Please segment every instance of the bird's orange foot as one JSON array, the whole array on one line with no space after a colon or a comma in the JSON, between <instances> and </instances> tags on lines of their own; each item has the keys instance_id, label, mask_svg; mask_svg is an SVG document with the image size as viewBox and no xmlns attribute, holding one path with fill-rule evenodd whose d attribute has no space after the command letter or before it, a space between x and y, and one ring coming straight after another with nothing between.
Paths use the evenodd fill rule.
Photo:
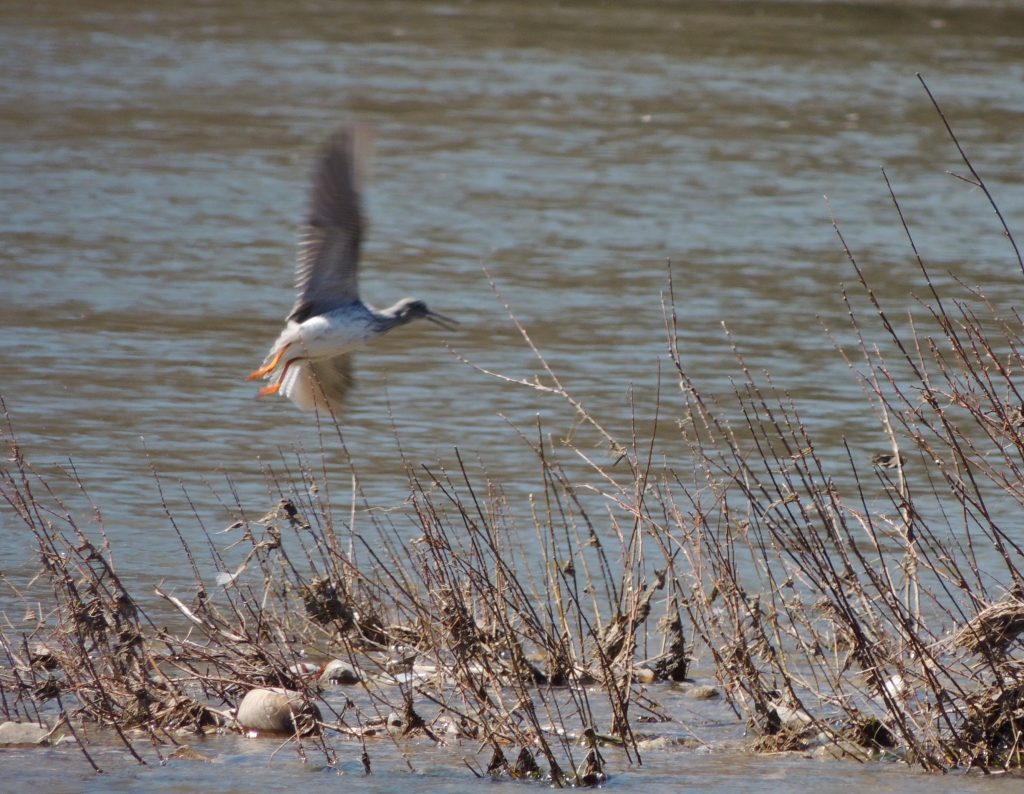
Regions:
<instances>
[{"instance_id":1,"label":"bird's orange foot","mask_svg":"<svg viewBox=\"0 0 1024 794\"><path fill-rule=\"evenodd\" d=\"M278 382L264 386L258 390L258 396L262 397L277 394L281 387L281 383L279 380Z\"/></svg>"},{"instance_id":2,"label":"bird's orange foot","mask_svg":"<svg viewBox=\"0 0 1024 794\"><path fill-rule=\"evenodd\" d=\"M274 356L270 361L260 368L254 371L247 376L247 380L251 381L262 377L268 374L276 368L288 347L288 345L284 345Z\"/></svg>"}]
</instances>

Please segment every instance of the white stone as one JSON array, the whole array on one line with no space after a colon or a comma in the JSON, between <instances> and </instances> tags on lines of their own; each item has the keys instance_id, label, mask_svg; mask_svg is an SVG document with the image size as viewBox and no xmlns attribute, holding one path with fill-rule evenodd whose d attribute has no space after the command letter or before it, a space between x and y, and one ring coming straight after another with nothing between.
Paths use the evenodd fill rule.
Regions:
<instances>
[{"instance_id":1,"label":"white stone","mask_svg":"<svg viewBox=\"0 0 1024 794\"><path fill-rule=\"evenodd\" d=\"M294 717L308 713L307 704L299 692L277 687L271 688L257 688L249 691L239 704L236 714L236 720L247 732L288 734L295 733ZM319 713L314 705L312 716L319 720Z\"/></svg>"}]
</instances>

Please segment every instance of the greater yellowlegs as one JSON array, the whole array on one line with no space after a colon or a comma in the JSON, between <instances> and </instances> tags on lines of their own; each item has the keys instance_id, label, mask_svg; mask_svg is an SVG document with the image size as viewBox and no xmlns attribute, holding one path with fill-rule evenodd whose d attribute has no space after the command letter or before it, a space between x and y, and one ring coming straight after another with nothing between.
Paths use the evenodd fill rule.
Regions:
<instances>
[{"instance_id":1,"label":"greater yellowlegs","mask_svg":"<svg viewBox=\"0 0 1024 794\"><path fill-rule=\"evenodd\" d=\"M272 381L258 391L260 396L283 394L304 410L329 408L338 413L352 382L352 351L389 330L423 317L451 330L454 320L430 311L422 300L406 298L381 311L362 303L358 293L358 267L362 226L359 192L366 146L366 133L358 128L341 130L329 139L314 169L310 214L301 237L296 276L297 299L286 321L286 326L272 346L261 367L248 376L249 381L264 376Z\"/></svg>"}]
</instances>

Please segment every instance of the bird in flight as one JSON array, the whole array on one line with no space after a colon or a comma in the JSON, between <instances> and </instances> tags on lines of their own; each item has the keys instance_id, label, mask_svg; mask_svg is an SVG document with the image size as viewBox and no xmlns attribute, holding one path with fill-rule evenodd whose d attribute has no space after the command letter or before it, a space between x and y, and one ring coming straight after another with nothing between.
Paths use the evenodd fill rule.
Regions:
<instances>
[{"instance_id":1,"label":"bird in flight","mask_svg":"<svg viewBox=\"0 0 1024 794\"><path fill-rule=\"evenodd\" d=\"M314 168L310 213L301 235L296 274L297 300L287 317L286 326L272 346L261 367L250 374L247 379L267 378L271 382L259 389L258 396L282 394L304 410L330 410L337 414L352 383L352 351L372 339L421 317L452 331L456 321L429 310L424 301L405 297L387 309L377 310L360 300L358 290L358 266L363 225L359 193L364 166L362 152L367 146L365 130L341 129L328 140Z\"/></svg>"}]
</instances>

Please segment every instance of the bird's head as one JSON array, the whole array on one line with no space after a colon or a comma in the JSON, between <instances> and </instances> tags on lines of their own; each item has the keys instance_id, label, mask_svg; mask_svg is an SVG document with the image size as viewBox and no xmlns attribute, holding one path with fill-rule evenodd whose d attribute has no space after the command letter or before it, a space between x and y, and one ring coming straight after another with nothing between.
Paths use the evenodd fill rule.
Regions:
<instances>
[{"instance_id":1,"label":"bird's head","mask_svg":"<svg viewBox=\"0 0 1024 794\"><path fill-rule=\"evenodd\" d=\"M425 302L419 299L405 298L396 303L391 310L398 324L404 324L420 318L425 318L448 330L454 330L454 326L458 325L457 321L439 314L430 310Z\"/></svg>"}]
</instances>

